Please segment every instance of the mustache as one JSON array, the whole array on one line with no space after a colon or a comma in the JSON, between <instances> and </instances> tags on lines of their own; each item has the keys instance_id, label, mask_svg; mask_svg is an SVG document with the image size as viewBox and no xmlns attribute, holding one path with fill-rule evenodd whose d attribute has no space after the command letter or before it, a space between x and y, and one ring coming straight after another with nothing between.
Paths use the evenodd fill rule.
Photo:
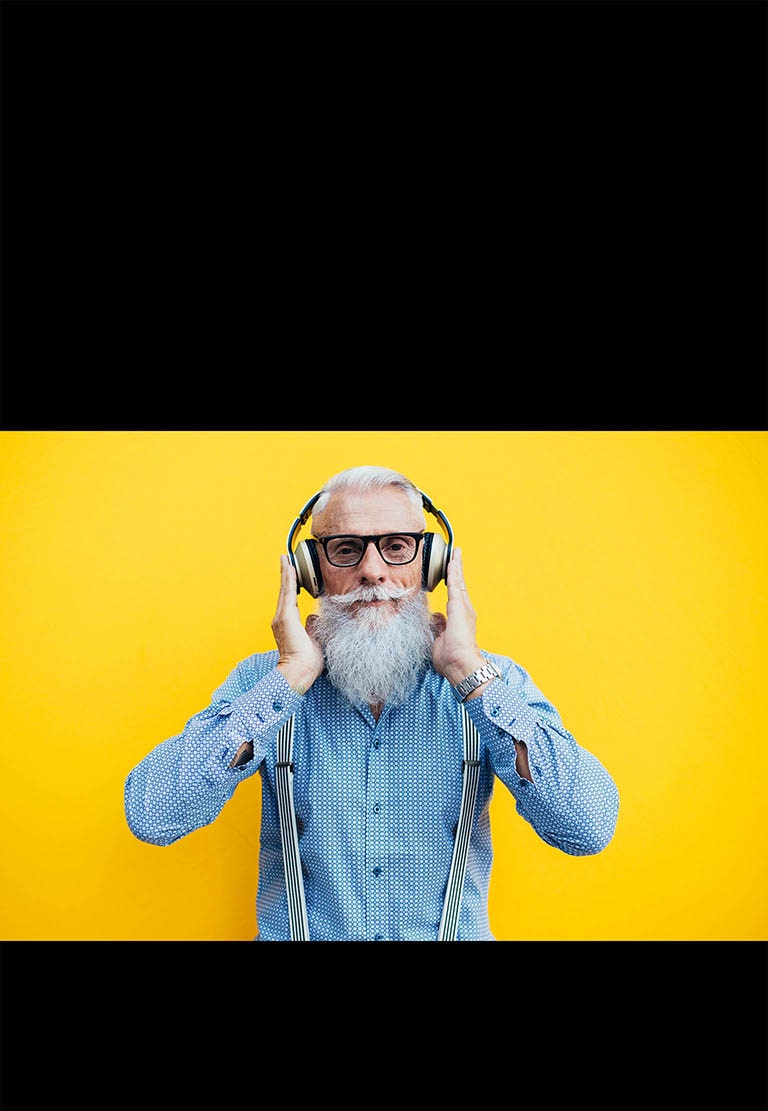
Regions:
<instances>
[{"instance_id":1,"label":"mustache","mask_svg":"<svg viewBox=\"0 0 768 1111\"><path fill-rule=\"evenodd\" d=\"M375 584L362 585L350 592L344 594L327 596L328 601L340 607L349 607L358 602L389 601L399 601L414 594L417 588L388 588Z\"/></svg>"}]
</instances>

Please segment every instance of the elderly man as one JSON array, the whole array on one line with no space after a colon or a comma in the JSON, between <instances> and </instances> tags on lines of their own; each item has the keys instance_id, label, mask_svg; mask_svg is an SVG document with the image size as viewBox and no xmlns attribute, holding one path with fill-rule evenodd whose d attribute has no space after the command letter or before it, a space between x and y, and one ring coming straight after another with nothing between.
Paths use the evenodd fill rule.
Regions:
<instances>
[{"instance_id":1,"label":"elderly man","mask_svg":"<svg viewBox=\"0 0 768 1111\"><path fill-rule=\"evenodd\" d=\"M277 648L243 659L179 734L160 743L129 773L125 785L125 818L137 839L165 846L214 821L241 782L258 772L262 781L262 810L257 902L258 940L494 940L487 911L492 854L489 807L496 778L514 795L517 811L547 844L573 857L600 853L614 837L619 793L609 772L566 730L557 711L513 658L477 647L476 616L464 580L461 555L444 514L406 476L384 467L358 466L338 473L308 502L289 534L272 631ZM443 579L447 587L446 614L430 612L427 594ZM317 610L302 623L296 598L302 587L317 599ZM293 547L293 538L311 515L313 536ZM437 518L446 537L426 530L425 510Z\"/></svg>"}]
</instances>

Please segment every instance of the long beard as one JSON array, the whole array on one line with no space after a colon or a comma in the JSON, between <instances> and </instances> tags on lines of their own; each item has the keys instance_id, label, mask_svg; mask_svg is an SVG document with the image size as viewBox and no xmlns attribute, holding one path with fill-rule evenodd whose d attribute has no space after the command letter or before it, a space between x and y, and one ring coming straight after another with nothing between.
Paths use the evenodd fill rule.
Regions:
<instances>
[{"instance_id":1,"label":"long beard","mask_svg":"<svg viewBox=\"0 0 768 1111\"><path fill-rule=\"evenodd\" d=\"M430 661L433 639L430 614L425 593L393 592L378 586L366 586L346 595L321 597L318 616L313 632L324 651L327 675L336 688L352 703L402 703L415 688L420 676ZM354 601L398 598L396 612L384 611L378 607L361 608L355 615L349 609Z\"/></svg>"}]
</instances>

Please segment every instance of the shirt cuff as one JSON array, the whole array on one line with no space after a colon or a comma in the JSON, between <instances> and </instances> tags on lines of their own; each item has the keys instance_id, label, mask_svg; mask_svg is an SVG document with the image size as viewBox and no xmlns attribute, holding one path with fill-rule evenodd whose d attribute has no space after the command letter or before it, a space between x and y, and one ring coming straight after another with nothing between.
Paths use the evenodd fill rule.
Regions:
<instances>
[{"instance_id":1,"label":"shirt cuff","mask_svg":"<svg viewBox=\"0 0 768 1111\"><path fill-rule=\"evenodd\" d=\"M270 730L282 721L287 719L299 706L303 697L291 688L281 671L276 667L251 689L232 702L221 707L218 712L219 717L231 716L230 726L241 741L249 741Z\"/></svg>"},{"instance_id":2,"label":"shirt cuff","mask_svg":"<svg viewBox=\"0 0 768 1111\"><path fill-rule=\"evenodd\" d=\"M503 679L496 679L489 682L480 696L463 704L477 726L486 728L490 727L496 730L497 736L507 735L512 739L528 743L533 737L538 721L536 714L519 690L508 688Z\"/></svg>"}]
</instances>

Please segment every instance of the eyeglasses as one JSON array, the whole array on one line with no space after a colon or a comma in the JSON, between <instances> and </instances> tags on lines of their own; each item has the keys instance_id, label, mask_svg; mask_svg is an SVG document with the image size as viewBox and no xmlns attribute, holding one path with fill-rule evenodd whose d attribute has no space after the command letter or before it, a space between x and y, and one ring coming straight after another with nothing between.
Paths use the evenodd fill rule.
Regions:
<instances>
[{"instance_id":1,"label":"eyeglasses","mask_svg":"<svg viewBox=\"0 0 768 1111\"><path fill-rule=\"evenodd\" d=\"M384 562L390 565L404 565L413 561L418 553L419 542L423 537L423 533L413 532L405 532L367 536L339 535L315 538L322 546L329 563L337 567L353 567L360 563L369 543L373 542Z\"/></svg>"}]
</instances>

